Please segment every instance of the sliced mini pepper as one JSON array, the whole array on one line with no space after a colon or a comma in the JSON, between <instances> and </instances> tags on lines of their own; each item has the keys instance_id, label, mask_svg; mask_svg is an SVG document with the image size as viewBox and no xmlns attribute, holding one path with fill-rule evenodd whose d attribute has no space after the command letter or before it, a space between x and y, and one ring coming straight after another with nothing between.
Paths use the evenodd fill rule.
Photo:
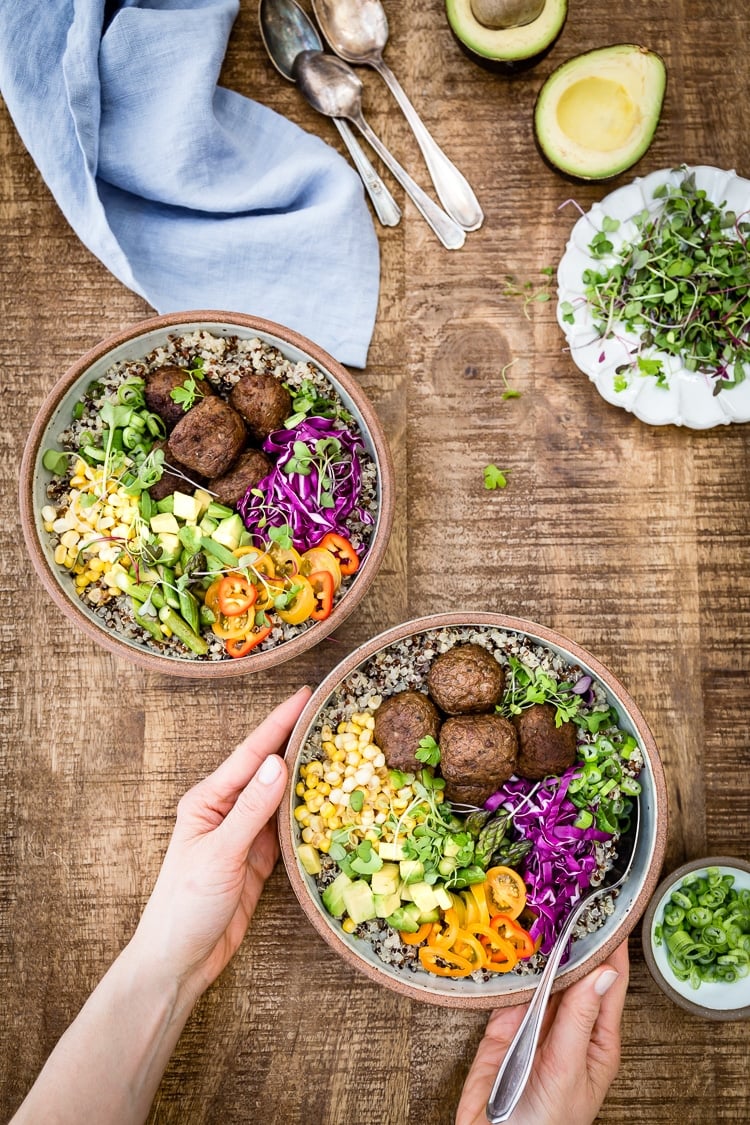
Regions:
<instances>
[{"instance_id":1,"label":"sliced mini pepper","mask_svg":"<svg viewBox=\"0 0 750 1125\"><path fill-rule=\"evenodd\" d=\"M474 967L467 958L454 953L446 949L437 949L428 945L419 948L419 958L423 968L435 975L454 978L460 978L468 976L474 971Z\"/></svg>"},{"instance_id":2,"label":"sliced mini pepper","mask_svg":"<svg viewBox=\"0 0 750 1125\"><path fill-rule=\"evenodd\" d=\"M532 956L536 952L535 944L529 933L515 920L506 914L497 914L492 917L490 923L491 928L515 947L519 959L526 959Z\"/></svg>"},{"instance_id":3,"label":"sliced mini pepper","mask_svg":"<svg viewBox=\"0 0 750 1125\"><path fill-rule=\"evenodd\" d=\"M427 922L422 924L416 932L410 933L399 930L399 935L403 943L409 945L418 945L427 940L433 927L433 923Z\"/></svg>"},{"instance_id":4,"label":"sliced mini pepper","mask_svg":"<svg viewBox=\"0 0 750 1125\"><path fill-rule=\"evenodd\" d=\"M330 616L333 607L334 585L333 577L329 571L317 571L310 574L308 579L313 589L316 600L316 608L311 612L311 617L316 620L324 620Z\"/></svg>"},{"instance_id":5,"label":"sliced mini pepper","mask_svg":"<svg viewBox=\"0 0 750 1125\"><path fill-rule=\"evenodd\" d=\"M350 541L335 532L328 532L317 546L327 550L337 559L342 575L352 575L359 569L359 558Z\"/></svg>"},{"instance_id":6,"label":"sliced mini pepper","mask_svg":"<svg viewBox=\"0 0 750 1125\"><path fill-rule=\"evenodd\" d=\"M248 612L227 616L218 611L216 615L216 619L210 626L215 635L225 640L247 636L254 624L254 612Z\"/></svg>"},{"instance_id":7,"label":"sliced mini pepper","mask_svg":"<svg viewBox=\"0 0 750 1125\"><path fill-rule=\"evenodd\" d=\"M303 622L311 616L316 606L316 598L310 581L300 574L296 574L292 582L292 588L295 592L285 607L276 607L276 611L281 620L288 624L298 624Z\"/></svg>"},{"instance_id":8,"label":"sliced mini pepper","mask_svg":"<svg viewBox=\"0 0 750 1125\"><path fill-rule=\"evenodd\" d=\"M222 578L219 585L217 599L220 613L227 617L233 617L247 612L255 603L257 599L257 589L245 574L239 573L229 573Z\"/></svg>"},{"instance_id":9,"label":"sliced mini pepper","mask_svg":"<svg viewBox=\"0 0 750 1125\"><path fill-rule=\"evenodd\" d=\"M253 631L244 637L229 638L226 642L225 649L229 656L235 658L241 657L246 655L265 640L272 631L272 626L266 626Z\"/></svg>"},{"instance_id":10,"label":"sliced mini pepper","mask_svg":"<svg viewBox=\"0 0 750 1125\"><path fill-rule=\"evenodd\" d=\"M320 547L314 547L309 549L302 554L302 573L306 575L323 570L328 570L333 578L335 591L339 589L342 579L341 570L338 560L330 551Z\"/></svg>"}]
</instances>

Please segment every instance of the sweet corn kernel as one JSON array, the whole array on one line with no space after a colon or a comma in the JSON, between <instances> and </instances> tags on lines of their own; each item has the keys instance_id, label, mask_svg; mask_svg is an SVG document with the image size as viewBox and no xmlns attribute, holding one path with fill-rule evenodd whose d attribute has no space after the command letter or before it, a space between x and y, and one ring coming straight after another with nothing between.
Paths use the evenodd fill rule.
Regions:
<instances>
[{"instance_id":1,"label":"sweet corn kernel","mask_svg":"<svg viewBox=\"0 0 750 1125\"><path fill-rule=\"evenodd\" d=\"M324 797L314 792L307 792L304 799L311 812L317 813L320 809L324 801Z\"/></svg>"},{"instance_id":2,"label":"sweet corn kernel","mask_svg":"<svg viewBox=\"0 0 750 1125\"><path fill-rule=\"evenodd\" d=\"M305 787L304 782L301 781L296 784L295 790L296 796L303 797L305 793Z\"/></svg>"},{"instance_id":3,"label":"sweet corn kernel","mask_svg":"<svg viewBox=\"0 0 750 1125\"><path fill-rule=\"evenodd\" d=\"M346 757L346 753L342 750L337 749L331 754L332 761L336 762L341 763L345 762Z\"/></svg>"},{"instance_id":4,"label":"sweet corn kernel","mask_svg":"<svg viewBox=\"0 0 750 1125\"><path fill-rule=\"evenodd\" d=\"M353 775L345 778L341 786L343 793L351 793L356 787L357 783Z\"/></svg>"},{"instance_id":5,"label":"sweet corn kernel","mask_svg":"<svg viewBox=\"0 0 750 1125\"><path fill-rule=\"evenodd\" d=\"M316 790L318 783L318 778L315 774L311 774L308 770L308 775L306 778L306 786L308 790Z\"/></svg>"},{"instance_id":6,"label":"sweet corn kernel","mask_svg":"<svg viewBox=\"0 0 750 1125\"><path fill-rule=\"evenodd\" d=\"M321 793L326 796L330 793L331 788L330 784L323 780L318 781L317 792Z\"/></svg>"},{"instance_id":7,"label":"sweet corn kernel","mask_svg":"<svg viewBox=\"0 0 750 1125\"><path fill-rule=\"evenodd\" d=\"M380 751L373 759L373 764L375 768L381 768L385 766L386 762L385 756Z\"/></svg>"},{"instance_id":8,"label":"sweet corn kernel","mask_svg":"<svg viewBox=\"0 0 750 1125\"><path fill-rule=\"evenodd\" d=\"M336 729L338 734L342 734L346 732L347 728L347 724L344 720L338 724Z\"/></svg>"},{"instance_id":9,"label":"sweet corn kernel","mask_svg":"<svg viewBox=\"0 0 750 1125\"><path fill-rule=\"evenodd\" d=\"M342 821L339 815L334 815L328 822L329 830L334 831L342 827Z\"/></svg>"},{"instance_id":10,"label":"sweet corn kernel","mask_svg":"<svg viewBox=\"0 0 750 1125\"><path fill-rule=\"evenodd\" d=\"M333 732L329 724L325 724L321 729L321 738L324 742L332 739L333 735Z\"/></svg>"},{"instance_id":11,"label":"sweet corn kernel","mask_svg":"<svg viewBox=\"0 0 750 1125\"><path fill-rule=\"evenodd\" d=\"M328 820L335 815L336 807L329 801L324 801L320 809L320 815L324 820Z\"/></svg>"},{"instance_id":12,"label":"sweet corn kernel","mask_svg":"<svg viewBox=\"0 0 750 1125\"><path fill-rule=\"evenodd\" d=\"M358 736L358 744L360 748L365 747L372 743L373 736L372 731L364 729Z\"/></svg>"},{"instance_id":13,"label":"sweet corn kernel","mask_svg":"<svg viewBox=\"0 0 750 1125\"><path fill-rule=\"evenodd\" d=\"M300 805L294 809L294 817L299 823L306 824L310 818L310 813L306 806Z\"/></svg>"},{"instance_id":14,"label":"sweet corn kernel","mask_svg":"<svg viewBox=\"0 0 750 1125\"><path fill-rule=\"evenodd\" d=\"M356 925L352 919L348 916L343 919L342 925L342 929L345 933L350 934L354 932L356 928Z\"/></svg>"},{"instance_id":15,"label":"sweet corn kernel","mask_svg":"<svg viewBox=\"0 0 750 1125\"><path fill-rule=\"evenodd\" d=\"M64 565L67 557L67 548L61 544L55 548L54 555L54 560L57 565Z\"/></svg>"},{"instance_id":16,"label":"sweet corn kernel","mask_svg":"<svg viewBox=\"0 0 750 1125\"><path fill-rule=\"evenodd\" d=\"M323 763L316 759L308 763L307 772L307 778L316 777L318 778L322 776L324 771Z\"/></svg>"},{"instance_id":17,"label":"sweet corn kernel","mask_svg":"<svg viewBox=\"0 0 750 1125\"><path fill-rule=\"evenodd\" d=\"M314 831L309 827L304 827L301 833L302 838L305 843L312 843L315 835Z\"/></svg>"},{"instance_id":18,"label":"sweet corn kernel","mask_svg":"<svg viewBox=\"0 0 750 1125\"><path fill-rule=\"evenodd\" d=\"M334 769L330 769L324 773L323 777L325 782L332 786L335 786L339 784L343 776L341 772Z\"/></svg>"}]
</instances>

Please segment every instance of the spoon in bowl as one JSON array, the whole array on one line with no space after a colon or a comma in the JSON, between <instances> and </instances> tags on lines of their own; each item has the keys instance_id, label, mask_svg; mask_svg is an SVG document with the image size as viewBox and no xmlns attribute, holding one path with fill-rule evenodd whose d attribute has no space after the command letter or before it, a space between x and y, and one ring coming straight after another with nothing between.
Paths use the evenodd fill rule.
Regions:
<instances>
[{"instance_id":1,"label":"spoon in bowl","mask_svg":"<svg viewBox=\"0 0 750 1125\"><path fill-rule=\"evenodd\" d=\"M323 50L323 44L313 23L295 0L259 0L259 21L261 37L269 57L278 72L288 81L294 82L292 67L297 54L305 50ZM385 226L396 226L400 221L401 211L391 193L368 159L347 122L338 118L333 118L334 123L361 177L380 222Z\"/></svg>"},{"instance_id":2,"label":"spoon in bowl","mask_svg":"<svg viewBox=\"0 0 750 1125\"><path fill-rule=\"evenodd\" d=\"M475 194L463 175L448 158L429 132L393 73L381 57L389 35L387 18L380 0L312 0L313 9L324 36L335 53L349 63L370 65L380 74L401 108L419 144L439 198L448 213L465 230L470 231L481 227L484 216Z\"/></svg>"},{"instance_id":3,"label":"spoon in bowl","mask_svg":"<svg viewBox=\"0 0 750 1125\"><path fill-rule=\"evenodd\" d=\"M487 1118L491 1125L499 1125L509 1119L522 1095L530 1074L548 1000L561 958L575 926L588 903L597 896L620 887L630 875L638 840L640 809L636 799L627 830L623 832L617 845L617 857L600 884L585 891L569 915L549 956L525 1016L508 1050L494 1083L486 1109Z\"/></svg>"},{"instance_id":4,"label":"spoon in bowl","mask_svg":"<svg viewBox=\"0 0 750 1125\"><path fill-rule=\"evenodd\" d=\"M376 136L363 117L361 105L362 83L352 69L338 57L318 51L306 50L297 55L292 66L292 72L300 90L312 106L328 117L349 119L356 126L410 197L428 224L447 249L459 249L465 242L465 231L426 195Z\"/></svg>"}]
</instances>

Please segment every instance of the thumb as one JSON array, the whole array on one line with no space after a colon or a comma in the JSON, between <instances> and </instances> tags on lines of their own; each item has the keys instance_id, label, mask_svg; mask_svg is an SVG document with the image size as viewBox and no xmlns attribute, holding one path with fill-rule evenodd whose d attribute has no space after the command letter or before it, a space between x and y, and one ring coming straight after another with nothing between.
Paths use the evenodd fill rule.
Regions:
<instances>
[{"instance_id":1,"label":"thumb","mask_svg":"<svg viewBox=\"0 0 750 1125\"><path fill-rule=\"evenodd\" d=\"M254 776L240 793L233 807L217 830L229 848L237 855L244 857L257 836L278 808L284 793L287 776L287 766L280 756L272 754L265 758Z\"/></svg>"}]
</instances>

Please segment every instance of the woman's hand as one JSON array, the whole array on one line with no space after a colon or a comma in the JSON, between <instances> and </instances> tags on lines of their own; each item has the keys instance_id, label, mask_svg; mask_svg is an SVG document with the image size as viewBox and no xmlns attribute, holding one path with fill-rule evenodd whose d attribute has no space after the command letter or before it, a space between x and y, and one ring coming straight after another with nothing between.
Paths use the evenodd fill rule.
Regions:
<instances>
[{"instance_id":1,"label":"woman's hand","mask_svg":"<svg viewBox=\"0 0 750 1125\"><path fill-rule=\"evenodd\" d=\"M219 975L241 943L265 883L279 854L273 817L283 795L288 770L279 754L310 695L305 687L276 708L209 777L195 785L179 802L175 828L158 879L131 944L158 958L196 998Z\"/></svg>"},{"instance_id":2,"label":"woman's hand","mask_svg":"<svg viewBox=\"0 0 750 1125\"><path fill-rule=\"evenodd\" d=\"M618 1070L620 1054L620 1025L628 981L628 950L625 941L607 962L551 1000L540 1042L526 1089L509 1120L510 1125L557 1125L564 1120L567 1125L591 1125ZM486 1105L499 1068L526 1011L525 1006L497 1009L491 1016L464 1086L456 1117L456 1125L487 1125Z\"/></svg>"}]
</instances>

